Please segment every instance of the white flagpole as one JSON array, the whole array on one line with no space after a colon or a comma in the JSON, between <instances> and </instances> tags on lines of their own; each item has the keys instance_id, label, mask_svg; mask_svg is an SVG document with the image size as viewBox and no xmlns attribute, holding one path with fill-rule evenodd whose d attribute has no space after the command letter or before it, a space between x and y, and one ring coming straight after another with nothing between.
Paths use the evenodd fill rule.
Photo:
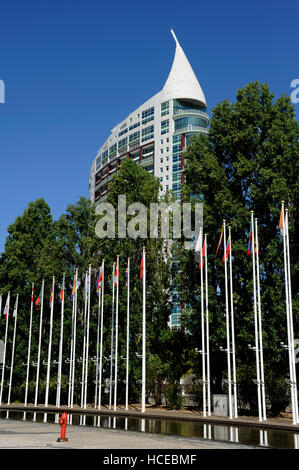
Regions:
<instances>
[{"instance_id":1,"label":"white flagpole","mask_svg":"<svg viewBox=\"0 0 299 470\"><path fill-rule=\"evenodd\" d=\"M96 354L96 359L95 364L96 370L95 391L95 403L94 407L97 408L98 398L98 390L99 370L99 350L100 334L101 314L101 287L98 293L98 312L97 333ZM102 268L102 266L99 274L100 275ZM96 416L95 419L96 421Z\"/></svg>"},{"instance_id":2,"label":"white flagpole","mask_svg":"<svg viewBox=\"0 0 299 470\"><path fill-rule=\"evenodd\" d=\"M128 405L129 383L129 334L130 312L130 258L128 258L127 270L127 324L126 353L126 402L125 409L128 410Z\"/></svg>"},{"instance_id":3,"label":"white flagpole","mask_svg":"<svg viewBox=\"0 0 299 470\"><path fill-rule=\"evenodd\" d=\"M88 299L87 284L87 280L88 272L85 272L85 284L84 288L85 292L84 307L84 313L83 334L83 350L82 365L81 386L81 408L85 407L84 406L84 393L85 387L84 389L85 379L85 365L86 343L86 333L87 309ZM83 418L82 414L81 416L80 414L80 424L82 424Z\"/></svg>"},{"instance_id":4,"label":"white flagpole","mask_svg":"<svg viewBox=\"0 0 299 470\"><path fill-rule=\"evenodd\" d=\"M12 355L11 359L10 376L9 386L8 399L7 403L9 406L10 402L11 396L11 391L13 374L14 362L15 348L16 332L17 320L18 304L19 294L17 294L15 308L13 314L13 315L15 318L14 325L13 342ZM7 419L9 415L9 411L7 411L7 417L6 415Z\"/></svg>"},{"instance_id":5,"label":"white flagpole","mask_svg":"<svg viewBox=\"0 0 299 470\"><path fill-rule=\"evenodd\" d=\"M32 328L33 307L34 285L34 283L32 283L31 301L30 316L29 334L28 345L27 365L26 380L25 391L24 406L27 406L28 392L29 373L30 367L31 344ZM26 418L26 410L23 415L23 420L27 419Z\"/></svg>"},{"instance_id":6,"label":"white flagpole","mask_svg":"<svg viewBox=\"0 0 299 470\"><path fill-rule=\"evenodd\" d=\"M145 406L146 384L146 258L145 249L143 246L143 303L143 323L142 321L143 326L142 331L142 401L141 399L142 403L141 411L145 413Z\"/></svg>"},{"instance_id":7,"label":"white flagpole","mask_svg":"<svg viewBox=\"0 0 299 470\"><path fill-rule=\"evenodd\" d=\"M72 374L72 366L73 350L74 330L74 325L75 305L75 292L73 293L72 306L72 316L71 335L70 355L69 362L69 379L68 383L69 387L68 392L68 407L70 407L71 401L71 394ZM75 287L72 287L72 292L74 288ZM76 273L75 271L75 275L76 277Z\"/></svg>"},{"instance_id":8,"label":"white flagpole","mask_svg":"<svg viewBox=\"0 0 299 470\"><path fill-rule=\"evenodd\" d=\"M294 411L295 409L295 396L293 384L293 375L292 358L291 343L290 320L290 311L289 296L288 279L287 258L286 237L285 212L284 205L284 201L282 201L283 223L283 240L284 260L285 282L286 309L287 323L288 347L287 346L289 357L289 366L290 382L291 396L292 406L293 424L296 424L296 416Z\"/></svg>"},{"instance_id":9,"label":"white flagpole","mask_svg":"<svg viewBox=\"0 0 299 470\"><path fill-rule=\"evenodd\" d=\"M251 217L252 239L252 246L253 254L252 252L253 268L253 286L254 308L254 313L255 335L255 341L256 363L257 385L258 405L259 421L262 421L261 395L260 367L259 348L258 331L257 310L256 287L256 279L255 256L255 237L254 230L253 215L253 211L251 211Z\"/></svg>"},{"instance_id":10,"label":"white flagpole","mask_svg":"<svg viewBox=\"0 0 299 470\"><path fill-rule=\"evenodd\" d=\"M225 277L225 288L226 310L226 322L227 344L227 352L228 374L228 383L229 405L229 418L231 419L233 418L232 413L232 402L231 379L231 373L230 350L230 343L229 320L229 314L228 293L227 270L226 247L226 222L227 221L223 220L223 225L224 231L223 229L224 241L224 255Z\"/></svg>"},{"instance_id":11,"label":"white flagpole","mask_svg":"<svg viewBox=\"0 0 299 470\"><path fill-rule=\"evenodd\" d=\"M114 304L115 298L114 300L115 294L114 282L115 272L115 263L113 263L113 269L112 282L113 280L112 287L112 311L111 332L111 343L110 364L110 376L109 397L109 410L111 410L112 406L112 387L113 367L113 360L114 340Z\"/></svg>"},{"instance_id":12,"label":"white flagpole","mask_svg":"<svg viewBox=\"0 0 299 470\"><path fill-rule=\"evenodd\" d=\"M36 408L38 401L39 380L40 365L41 347L42 329L43 311L44 291L44 280L43 278L41 292L42 292L40 301L41 303L40 320L39 335L38 354L37 367L36 378L35 399L34 405ZM36 421L36 412L35 412L33 417L33 421Z\"/></svg>"},{"instance_id":13,"label":"white flagpole","mask_svg":"<svg viewBox=\"0 0 299 470\"><path fill-rule=\"evenodd\" d=\"M203 276L203 252L202 247L201 245L200 254L200 268L201 290L201 323L202 345L202 352L201 350L202 358L202 372L203 394L203 415L205 418L206 414L206 374L205 365L206 361L205 356L205 349L204 320L204 299Z\"/></svg>"},{"instance_id":14,"label":"white flagpole","mask_svg":"<svg viewBox=\"0 0 299 470\"><path fill-rule=\"evenodd\" d=\"M7 303L8 306L6 318L5 338L4 349L3 357L2 372L1 386L0 395L0 406L2 403L3 388L4 382L4 378L6 363L6 358L7 338L8 330L9 314L10 296L10 292L8 292Z\"/></svg>"},{"instance_id":15,"label":"white flagpole","mask_svg":"<svg viewBox=\"0 0 299 470\"><path fill-rule=\"evenodd\" d=\"M208 416L211 416L211 404L210 381L210 358L209 335L209 321L208 298L208 269L207 246L207 234L205 234L205 296L206 306L205 304L206 310L206 342L207 370L207 398L208 412Z\"/></svg>"},{"instance_id":16,"label":"white flagpole","mask_svg":"<svg viewBox=\"0 0 299 470\"><path fill-rule=\"evenodd\" d=\"M291 348L291 352L293 375L294 400L294 407L291 412L295 415L295 421L297 425L299 423L298 414L298 395L297 386L296 369L294 341L293 323L292 300L291 280L290 269L290 260L289 239L288 216L288 209L286 209L285 222L286 242L287 264L288 287L289 305L290 330Z\"/></svg>"},{"instance_id":17,"label":"white flagpole","mask_svg":"<svg viewBox=\"0 0 299 470\"><path fill-rule=\"evenodd\" d=\"M71 400L70 407L73 408L74 393L75 383L75 368L76 360L75 356L76 350L76 331L77 311L77 307L78 287L78 267L76 270L76 285L74 313L74 331L73 346L72 367L72 373L71 394ZM70 424L72 424L72 414L70 417Z\"/></svg>"},{"instance_id":18,"label":"white flagpole","mask_svg":"<svg viewBox=\"0 0 299 470\"><path fill-rule=\"evenodd\" d=\"M237 394L237 389L236 366L235 342L234 316L233 293L233 287L232 264L232 244L231 231L231 227L229 227L230 249L229 254L230 276L230 289L231 323L231 332L232 354L233 377L234 402L234 418L238 417Z\"/></svg>"},{"instance_id":19,"label":"white flagpole","mask_svg":"<svg viewBox=\"0 0 299 470\"><path fill-rule=\"evenodd\" d=\"M255 236L256 250L254 246L254 251L256 251L256 262L257 282L257 290L258 312L258 319L259 341L260 365L261 387L261 394L262 408L263 420L265 421L267 420L266 411L265 388L264 370L263 349L262 326L261 308L260 289L260 285L259 262L259 250L258 235L257 218L255 218Z\"/></svg>"},{"instance_id":20,"label":"white flagpole","mask_svg":"<svg viewBox=\"0 0 299 470\"><path fill-rule=\"evenodd\" d=\"M118 370L118 314L119 294L119 256L117 256L117 269L116 290L116 319L115 332L116 330L115 337L115 370L114 389L114 411L116 411L117 399L117 390Z\"/></svg>"},{"instance_id":21,"label":"white flagpole","mask_svg":"<svg viewBox=\"0 0 299 470\"><path fill-rule=\"evenodd\" d=\"M102 269L103 275L101 285L101 290L99 294L101 293L102 298L101 303L101 320L100 341L100 353L99 372L98 395L99 396L98 405L98 409L101 409L102 386L102 365L103 345L103 323L104 303L104 261L103 259L102 265Z\"/></svg>"},{"instance_id":22,"label":"white flagpole","mask_svg":"<svg viewBox=\"0 0 299 470\"><path fill-rule=\"evenodd\" d=\"M86 351L85 358L86 362L85 369L85 381L84 402L84 409L86 409L87 405L87 395L88 375L88 367L89 347L89 334L90 314L90 297L91 277L91 265L89 265L89 271L88 278L89 282L87 288L88 286L88 293L87 291L88 299L88 306L87 321L87 325L86 346ZM84 425L86 420L86 416L84 416Z\"/></svg>"},{"instance_id":23,"label":"white flagpole","mask_svg":"<svg viewBox=\"0 0 299 470\"><path fill-rule=\"evenodd\" d=\"M50 324L49 338L48 351L48 357L47 370L46 381L45 402L45 407L48 407L49 387L50 378L51 358L52 339L53 323L54 301L55 278L53 275L52 288L51 295L53 295L51 303ZM43 422L47 422L47 413L44 413L44 417Z\"/></svg>"},{"instance_id":24,"label":"white flagpole","mask_svg":"<svg viewBox=\"0 0 299 470\"><path fill-rule=\"evenodd\" d=\"M61 387L62 364L63 340L63 334L64 312L64 307L65 285L65 273L63 273L62 289L61 310L61 316L60 335L59 350L58 369L57 388L56 403L56 407L60 407ZM56 417L56 421L54 422L58 422L58 418L59 416L57 413Z\"/></svg>"}]
</instances>

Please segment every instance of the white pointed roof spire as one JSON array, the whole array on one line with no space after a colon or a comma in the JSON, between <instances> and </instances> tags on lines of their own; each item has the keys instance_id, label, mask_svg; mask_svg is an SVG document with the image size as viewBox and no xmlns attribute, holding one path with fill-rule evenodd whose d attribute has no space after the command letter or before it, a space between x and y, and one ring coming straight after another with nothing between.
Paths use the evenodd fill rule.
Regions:
<instances>
[{"instance_id":1,"label":"white pointed roof spire","mask_svg":"<svg viewBox=\"0 0 299 470\"><path fill-rule=\"evenodd\" d=\"M186 56L178 41L173 29L171 29L172 36L173 36L176 43L176 48L175 55L171 70L162 91L165 100L168 100L176 98L189 100L206 108L206 100L204 94L200 85Z\"/></svg>"}]
</instances>

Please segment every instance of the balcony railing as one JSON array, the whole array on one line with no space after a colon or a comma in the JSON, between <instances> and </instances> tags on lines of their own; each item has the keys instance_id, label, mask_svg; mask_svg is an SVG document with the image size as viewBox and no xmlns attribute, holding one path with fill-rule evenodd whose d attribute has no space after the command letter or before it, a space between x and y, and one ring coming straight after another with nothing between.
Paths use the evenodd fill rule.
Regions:
<instances>
[{"instance_id":1,"label":"balcony railing","mask_svg":"<svg viewBox=\"0 0 299 470\"><path fill-rule=\"evenodd\" d=\"M174 112L173 116L175 117L180 116L193 114L194 115L198 115L203 117L208 121L209 121L209 117L207 113L203 111L194 109L192 108L187 108L185 109L179 109Z\"/></svg>"},{"instance_id":2,"label":"balcony railing","mask_svg":"<svg viewBox=\"0 0 299 470\"><path fill-rule=\"evenodd\" d=\"M195 131L196 132L202 132L208 134L209 132L209 130L208 129L201 126L198 126L189 124L188 126L184 127L179 129L174 132L174 135L186 133Z\"/></svg>"}]
</instances>

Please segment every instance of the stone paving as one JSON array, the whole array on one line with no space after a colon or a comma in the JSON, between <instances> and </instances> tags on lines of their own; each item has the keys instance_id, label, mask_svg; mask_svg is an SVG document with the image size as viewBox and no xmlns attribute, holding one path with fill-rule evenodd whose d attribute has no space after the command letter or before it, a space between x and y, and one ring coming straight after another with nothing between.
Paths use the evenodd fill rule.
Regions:
<instances>
[{"instance_id":1,"label":"stone paving","mask_svg":"<svg viewBox=\"0 0 299 470\"><path fill-rule=\"evenodd\" d=\"M74 426L75 425L67 426L66 436L70 442L58 443L57 440L60 434L60 426L56 424L11 420L13 419L0 419L0 449L92 449L203 449L253 449L253 447L244 445L206 440L198 438L187 438L176 436L162 435L138 432L88 427Z\"/></svg>"}]
</instances>

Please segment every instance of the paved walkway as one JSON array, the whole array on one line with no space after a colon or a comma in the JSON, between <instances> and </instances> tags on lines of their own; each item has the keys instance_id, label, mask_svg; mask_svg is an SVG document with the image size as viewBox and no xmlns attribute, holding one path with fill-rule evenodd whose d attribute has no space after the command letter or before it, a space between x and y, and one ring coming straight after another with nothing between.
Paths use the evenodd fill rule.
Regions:
<instances>
[{"instance_id":1,"label":"paved walkway","mask_svg":"<svg viewBox=\"0 0 299 470\"><path fill-rule=\"evenodd\" d=\"M21 421L6 419L0 419L0 449L97 449L204 449L250 449L254 447L230 443L226 443L214 441L208 441L198 438L188 438L173 436L144 433L139 432L76 426L68 426L66 435L70 442L62 443L57 443L60 431L60 426L55 424Z\"/></svg>"}]
</instances>

